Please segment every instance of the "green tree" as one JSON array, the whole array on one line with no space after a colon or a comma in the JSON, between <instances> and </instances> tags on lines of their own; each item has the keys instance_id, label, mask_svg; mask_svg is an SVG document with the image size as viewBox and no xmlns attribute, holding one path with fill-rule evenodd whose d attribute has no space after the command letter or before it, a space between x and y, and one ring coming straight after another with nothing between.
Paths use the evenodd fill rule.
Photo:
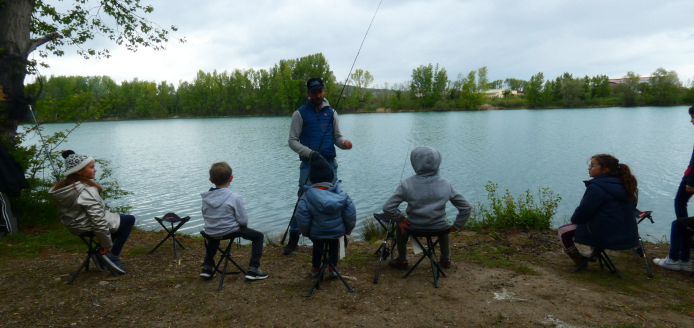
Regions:
<instances>
[{"instance_id":1,"label":"green tree","mask_svg":"<svg viewBox=\"0 0 694 328\"><path fill-rule=\"evenodd\" d=\"M352 92L356 92L358 98L364 101L363 95L364 91L363 89L367 88L373 82L374 78L369 71L365 71L361 69L356 69L350 77L350 82L354 88Z\"/></svg>"},{"instance_id":2,"label":"green tree","mask_svg":"<svg viewBox=\"0 0 694 328\"><path fill-rule=\"evenodd\" d=\"M417 68L413 69L412 75L412 79L410 85L410 92L415 98L419 100L420 105L421 109L425 107L427 103L427 99L431 97L433 83L434 69L432 63L427 66L421 65Z\"/></svg>"},{"instance_id":3,"label":"green tree","mask_svg":"<svg viewBox=\"0 0 694 328\"><path fill-rule=\"evenodd\" d=\"M532 108L536 108L541 103L541 99L543 92L544 75L541 71L537 74L532 76L525 89L526 96L526 100L528 107Z\"/></svg>"},{"instance_id":4,"label":"green tree","mask_svg":"<svg viewBox=\"0 0 694 328\"><path fill-rule=\"evenodd\" d=\"M96 50L85 46L97 36L102 36L129 50L136 51L140 46L152 48L156 50L163 49L163 43L168 41L170 30L176 31L175 25L169 29L161 28L144 17L153 11L152 7L135 0L120 1L116 0L76 0L70 5L55 5L59 1L41 0L5 0L0 3L0 84L3 88L3 93L10 96L8 101L0 103L0 142L13 145L17 142L16 133L19 121L26 116L28 109L26 104L32 101L24 95L24 81L26 74L32 72L37 64L34 60L29 60L29 55L44 44L46 49L39 49L39 56L43 58L49 55L60 56L64 54L63 46L77 46L77 52L84 57L110 57L108 49Z\"/></svg>"},{"instance_id":5,"label":"green tree","mask_svg":"<svg viewBox=\"0 0 694 328\"><path fill-rule=\"evenodd\" d=\"M673 105L678 102L680 81L675 71L668 71L662 68L658 68L655 72L653 72L650 81L651 88L648 93L652 98L653 104L657 106L664 106Z\"/></svg>"}]
</instances>

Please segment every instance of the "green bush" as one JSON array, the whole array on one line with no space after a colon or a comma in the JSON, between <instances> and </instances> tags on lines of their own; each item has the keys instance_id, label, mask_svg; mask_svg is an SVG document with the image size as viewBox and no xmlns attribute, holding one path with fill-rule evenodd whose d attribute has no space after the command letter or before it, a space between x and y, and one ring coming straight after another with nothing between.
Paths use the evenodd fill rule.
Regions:
<instances>
[{"instance_id":1,"label":"green bush","mask_svg":"<svg viewBox=\"0 0 694 328\"><path fill-rule=\"evenodd\" d=\"M557 210L558 205L561 200L560 196L555 194L548 188L540 188L537 195L537 202L529 190L519 196L516 200L507 189L504 195L500 196L497 192L498 185L490 181L485 187L488 193L488 199L491 203L485 206L479 202L475 211L466 226L467 229L476 230L484 229L503 230L518 228L541 230L550 228L552 219Z\"/></svg>"},{"instance_id":2,"label":"green bush","mask_svg":"<svg viewBox=\"0 0 694 328\"><path fill-rule=\"evenodd\" d=\"M360 229L361 234L363 239L368 242L373 242L386 235L386 231L376 220L372 215L370 218L365 218Z\"/></svg>"}]
</instances>

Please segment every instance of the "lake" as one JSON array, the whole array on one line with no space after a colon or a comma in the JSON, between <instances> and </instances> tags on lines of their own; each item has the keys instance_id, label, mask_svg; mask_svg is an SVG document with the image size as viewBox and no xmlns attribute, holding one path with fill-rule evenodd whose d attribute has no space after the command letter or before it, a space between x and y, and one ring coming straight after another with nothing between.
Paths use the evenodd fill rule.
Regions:
<instances>
[{"instance_id":1,"label":"lake","mask_svg":"<svg viewBox=\"0 0 694 328\"><path fill-rule=\"evenodd\" d=\"M397 187L400 180L415 173L409 162L409 150L424 145L436 148L444 155L440 173L473 203L488 201L485 186L489 180L498 183L501 194L508 188L515 197L529 188L535 194L540 187L546 187L563 197L553 226L567 222L585 191L583 180L589 180L587 162L593 154L610 153L631 166L640 186L640 210L654 210L655 225L645 221L639 226L642 237L652 240L668 236L671 222L675 217L673 206L674 195L691 155L694 133L686 107L662 107L487 111L459 112L348 114L340 115L340 126L344 136L353 142L354 148L349 151L338 150L338 176L346 192L353 198L360 221L381 210L381 206ZM171 212L192 218L180 231L195 234L203 229L200 194L212 187L208 180L208 169L213 162L226 161L233 167L234 180L229 188L241 195L249 215L249 226L260 231L274 233L284 231L296 202L299 160L287 144L290 116L260 117L87 122L81 125L61 148L111 161L115 176L123 189L133 192L122 202L133 206L131 213L136 216L138 226L144 229L161 229L153 218ZM44 124L45 134L73 127L70 123ZM448 217L453 219L458 212L449 204ZM28 143L39 142L36 135Z\"/></svg>"}]
</instances>

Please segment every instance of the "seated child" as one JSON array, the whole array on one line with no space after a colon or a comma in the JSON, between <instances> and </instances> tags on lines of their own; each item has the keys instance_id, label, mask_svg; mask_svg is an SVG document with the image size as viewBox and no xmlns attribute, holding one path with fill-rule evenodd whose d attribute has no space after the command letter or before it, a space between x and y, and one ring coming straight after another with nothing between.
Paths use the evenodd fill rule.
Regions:
<instances>
[{"instance_id":1,"label":"seated child","mask_svg":"<svg viewBox=\"0 0 694 328\"><path fill-rule=\"evenodd\" d=\"M410 227L417 230L440 230L447 227L445 207L448 200L457 208L459 212L452 227L453 232L463 228L471 214L472 206L462 194L455 190L449 181L439 175L439 169L442 158L439 151L431 147L417 147L411 151L410 160L416 174L401 182L395 192L386 202L383 206L383 210L386 215L400 225L400 229L396 229L396 238L398 258L388 264L392 267L402 270L408 270L407 253L407 235L405 235L405 228ZM439 242L441 251L440 264L442 268L451 268L449 236L439 237ZM397 209L402 202L407 202L406 217Z\"/></svg>"},{"instance_id":2,"label":"seated child","mask_svg":"<svg viewBox=\"0 0 694 328\"><path fill-rule=\"evenodd\" d=\"M259 269L263 250L264 234L247 227L248 219L243 203L240 197L228 188L233 178L232 169L227 162L213 163L209 171L209 181L216 185L208 191L202 194L202 211L205 227L205 232L212 237L219 238L232 233L237 233L241 238L252 241L252 252L249 266L245 278L251 280L267 279L268 274ZM214 258L220 243L220 239L213 239L208 241L201 277L210 278L215 274L214 267L215 263Z\"/></svg>"},{"instance_id":3,"label":"seated child","mask_svg":"<svg viewBox=\"0 0 694 328\"><path fill-rule=\"evenodd\" d=\"M581 254L575 246L575 242L592 247L615 250L621 250L635 248L638 244L639 235L635 214L635 210L638 198L638 184L628 165L620 162L617 158L608 154L598 154L591 157L588 169L589 176L594 179L584 181L586 189L579 205L575 210L571 218L571 223L559 227L557 231L566 253L578 266L589 254Z\"/></svg>"},{"instance_id":4,"label":"seated child","mask_svg":"<svg viewBox=\"0 0 694 328\"><path fill-rule=\"evenodd\" d=\"M310 181L314 184L304 187L308 189L300 198L295 215L301 234L310 238L313 243L312 266L310 273L313 278L318 277L323 253L323 243L317 240L324 238L338 238L346 235L350 235L356 224L356 209L349 195L342 190L339 180L333 185L334 172L332 167L325 158L314 152L311 157L309 173ZM339 240L334 239L329 242L329 256L331 264L337 268L339 257ZM330 267L330 277L338 276Z\"/></svg>"},{"instance_id":5,"label":"seated child","mask_svg":"<svg viewBox=\"0 0 694 328\"><path fill-rule=\"evenodd\" d=\"M135 216L112 213L107 209L101 195L103 188L94 181L96 173L95 162L93 157L76 153L70 149L61 154L65 161L65 178L59 182L49 190L49 194L53 199L58 210L61 222L71 233L78 235L88 232L92 232L98 240L101 249L99 254L101 261L92 256L95 266L102 271L107 269L101 264L103 263L119 274L127 273L120 262L120 253L129 236L135 222Z\"/></svg>"}]
</instances>

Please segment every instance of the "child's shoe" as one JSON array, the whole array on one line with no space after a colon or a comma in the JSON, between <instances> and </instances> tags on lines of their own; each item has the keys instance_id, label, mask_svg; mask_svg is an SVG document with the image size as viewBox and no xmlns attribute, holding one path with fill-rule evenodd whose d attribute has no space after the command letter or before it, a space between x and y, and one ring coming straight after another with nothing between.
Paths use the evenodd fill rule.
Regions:
<instances>
[{"instance_id":1,"label":"child's shoe","mask_svg":"<svg viewBox=\"0 0 694 328\"><path fill-rule=\"evenodd\" d=\"M690 272L692 271L692 267L690 262L688 261L680 261L680 267L681 271Z\"/></svg>"},{"instance_id":2,"label":"child's shoe","mask_svg":"<svg viewBox=\"0 0 694 328\"><path fill-rule=\"evenodd\" d=\"M336 271L329 267L329 277L332 278L337 278L338 276ZM337 269L336 267L335 269Z\"/></svg>"},{"instance_id":3,"label":"child's shoe","mask_svg":"<svg viewBox=\"0 0 694 328\"><path fill-rule=\"evenodd\" d=\"M317 278L319 274L319 269L317 268L311 267L310 272L311 277L313 278Z\"/></svg>"},{"instance_id":4,"label":"child's shoe","mask_svg":"<svg viewBox=\"0 0 694 328\"><path fill-rule=\"evenodd\" d=\"M446 269L452 268L451 267L451 259L440 259L440 264L441 268Z\"/></svg>"},{"instance_id":5,"label":"child's shoe","mask_svg":"<svg viewBox=\"0 0 694 328\"><path fill-rule=\"evenodd\" d=\"M91 257L91 259L94 265L97 269L101 271L105 271L107 269L104 264L100 261L99 260L97 254L93 254Z\"/></svg>"},{"instance_id":6,"label":"child's shoe","mask_svg":"<svg viewBox=\"0 0 694 328\"><path fill-rule=\"evenodd\" d=\"M245 278L249 280L260 280L268 278L268 274L264 272L257 268L251 267L248 268Z\"/></svg>"},{"instance_id":7,"label":"child's shoe","mask_svg":"<svg viewBox=\"0 0 694 328\"><path fill-rule=\"evenodd\" d=\"M653 259L653 263L661 267L671 270L678 271L682 270L682 267L680 261L676 261L669 258L669 256L663 259L657 258ZM691 266L690 269L691 271Z\"/></svg>"},{"instance_id":8,"label":"child's shoe","mask_svg":"<svg viewBox=\"0 0 694 328\"><path fill-rule=\"evenodd\" d=\"M100 252L99 255L101 259L105 264L107 266L116 272L120 274L125 274L126 272L122 266L119 257L114 255L110 252L104 254Z\"/></svg>"},{"instance_id":9,"label":"child's shoe","mask_svg":"<svg viewBox=\"0 0 694 328\"><path fill-rule=\"evenodd\" d=\"M388 263L388 265L393 268L395 268L401 270L408 270L409 268L408 262L407 260L401 261L398 259L396 259Z\"/></svg>"},{"instance_id":10,"label":"child's shoe","mask_svg":"<svg viewBox=\"0 0 694 328\"><path fill-rule=\"evenodd\" d=\"M205 278L210 278L214 277L215 273L214 267L210 265L203 265L203 268L199 276Z\"/></svg>"}]
</instances>

